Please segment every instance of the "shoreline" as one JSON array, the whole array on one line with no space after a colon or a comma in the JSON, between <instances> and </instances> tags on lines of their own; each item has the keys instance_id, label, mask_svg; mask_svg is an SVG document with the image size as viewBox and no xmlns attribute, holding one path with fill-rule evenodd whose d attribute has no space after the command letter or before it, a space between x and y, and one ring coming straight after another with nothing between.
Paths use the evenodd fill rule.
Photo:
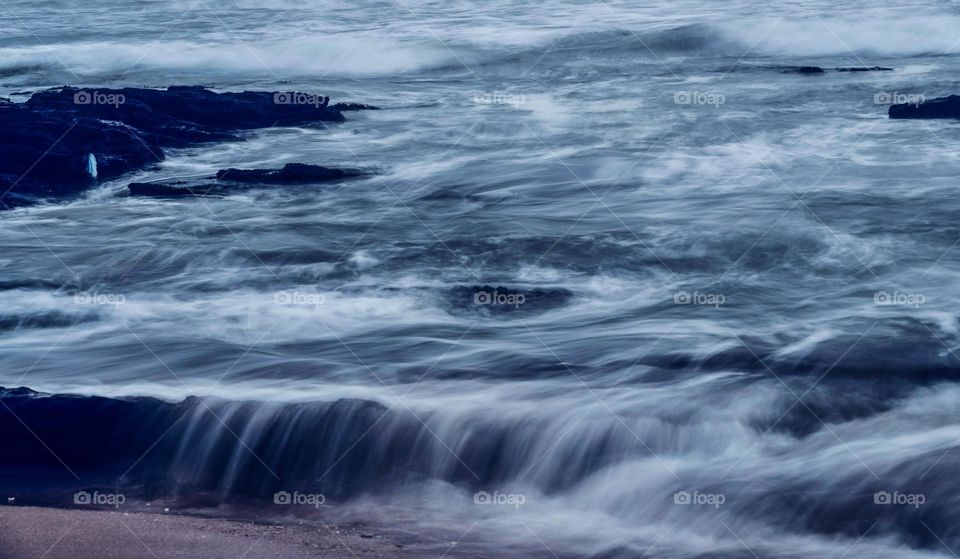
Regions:
<instances>
[{"instance_id":1,"label":"shoreline","mask_svg":"<svg viewBox=\"0 0 960 559\"><path fill-rule=\"evenodd\" d=\"M286 522L257 521L203 516L171 512L167 513L66 509L25 506L1 506L0 514L0 559L123 559L134 558L203 557L209 559L286 559L361 557L374 559L387 558L481 558L495 556L459 548L458 543L397 530L374 529L364 526L332 524L291 519Z\"/></svg>"}]
</instances>

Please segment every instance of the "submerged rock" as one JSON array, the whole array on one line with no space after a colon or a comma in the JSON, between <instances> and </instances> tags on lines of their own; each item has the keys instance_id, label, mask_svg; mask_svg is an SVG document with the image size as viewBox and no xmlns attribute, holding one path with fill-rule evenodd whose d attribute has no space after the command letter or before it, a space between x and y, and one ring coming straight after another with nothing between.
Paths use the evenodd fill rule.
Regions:
<instances>
[{"instance_id":1,"label":"submerged rock","mask_svg":"<svg viewBox=\"0 0 960 559\"><path fill-rule=\"evenodd\" d=\"M880 71L893 71L893 68L876 66L874 67L843 67L835 69L839 72L857 72Z\"/></svg>"},{"instance_id":2,"label":"submerged rock","mask_svg":"<svg viewBox=\"0 0 960 559\"><path fill-rule=\"evenodd\" d=\"M349 111L372 110L378 110L380 108L372 105L357 103L338 103L331 106L332 109L340 111Z\"/></svg>"},{"instance_id":3,"label":"submerged rock","mask_svg":"<svg viewBox=\"0 0 960 559\"><path fill-rule=\"evenodd\" d=\"M66 87L38 92L22 104L0 99L0 208L75 195L87 188L98 179L109 179L163 160L165 147L184 147L200 143L243 139L235 134L243 130L281 126L305 125L345 121L341 110L360 110L374 107L356 104L327 105L330 99L292 93L254 92L218 93L199 86L177 86L162 90L132 88L89 90ZM300 99L317 100L312 103L300 103Z\"/></svg>"},{"instance_id":4,"label":"submerged rock","mask_svg":"<svg viewBox=\"0 0 960 559\"><path fill-rule=\"evenodd\" d=\"M813 74L821 74L826 72L823 68L811 66L803 66L796 68L792 68L785 70L785 73Z\"/></svg>"},{"instance_id":5,"label":"submerged rock","mask_svg":"<svg viewBox=\"0 0 960 559\"><path fill-rule=\"evenodd\" d=\"M960 96L956 95L921 102L896 104L890 106L888 110L889 117L893 119L960 119Z\"/></svg>"},{"instance_id":6,"label":"submerged rock","mask_svg":"<svg viewBox=\"0 0 960 559\"><path fill-rule=\"evenodd\" d=\"M164 183L130 183L128 188L131 195L144 196L167 197L221 195L235 189L259 185L278 185L311 184L336 181L366 175L362 171L351 169L340 169L300 163L290 163L279 169L226 169L218 171L216 175L208 180L191 183L184 182Z\"/></svg>"},{"instance_id":7,"label":"submerged rock","mask_svg":"<svg viewBox=\"0 0 960 559\"><path fill-rule=\"evenodd\" d=\"M784 73L810 74L825 74L828 70L817 66L801 66L799 67L789 67L784 70ZM883 71L893 71L893 68L876 66L872 67L837 67L830 70L837 72L860 72Z\"/></svg>"},{"instance_id":8,"label":"submerged rock","mask_svg":"<svg viewBox=\"0 0 960 559\"><path fill-rule=\"evenodd\" d=\"M219 181L268 184L300 184L332 181L361 176L364 172L353 169L339 169L299 163L289 163L279 170L263 169L238 169L232 168L219 171L215 178Z\"/></svg>"}]
</instances>

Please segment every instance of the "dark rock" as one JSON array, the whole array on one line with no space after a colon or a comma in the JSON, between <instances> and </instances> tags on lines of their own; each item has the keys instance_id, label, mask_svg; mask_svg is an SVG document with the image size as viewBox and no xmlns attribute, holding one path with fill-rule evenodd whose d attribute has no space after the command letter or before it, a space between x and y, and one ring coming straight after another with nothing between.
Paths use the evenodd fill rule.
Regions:
<instances>
[{"instance_id":1,"label":"dark rock","mask_svg":"<svg viewBox=\"0 0 960 559\"><path fill-rule=\"evenodd\" d=\"M784 69L784 73L793 73L810 75L823 74L827 72L824 68L815 66L802 66L798 67L789 67ZM833 69L833 71L840 72L859 72L882 71L892 71L892 68L875 66L873 67L838 67Z\"/></svg>"},{"instance_id":2,"label":"dark rock","mask_svg":"<svg viewBox=\"0 0 960 559\"><path fill-rule=\"evenodd\" d=\"M377 107L372 105L356 103L336 103L331 108L335 110L344 111L374 110L381 110Z\"/></svg>"},{"instance_id":3,"label":"dark rock","mask_svg":"<svg viewBox=\"0 0 960 559\"><path fill-rule=\"evenodd\" d=\"M240 188L258 185L280 185L309 184L341 180L366 175L362 171L351 169L339 169L299 163L290 163L279 169L227 169L218 171L215 178L188 183L180 181L172 183L132 183L128 185L129 193L137 196L170 197L221 195Z\"/></svg>"},{"instance_id":4,"label":"dark rock","mask_svg":"<svg viewBox=\"0 0 960 559\"><path fill-rule=\"evenodd\" d=\"M361 176L364 172L353 169L339 169L299 163L289 163L279 170L261 169L236 169L232 168L219 171L216 176L217 181L225 181L247 183L274 184L301 184L332 181Z\"/></svg>"},{"instance_id":5,"label":"dark rock","mask_svg":"<svg viewBox=\"0 0 960 559\"><path fill-rule=\"evenodd\" d=\"M893 119L950 119L948 118L960 119L960 96L956 95L952 95L947 97L914 103L895 104L890 106L888 112L889 117Z\"/></svg>"},{"instance_id":6,"label":"dark rock","mask_svg":"<svg viewBox=\"0 0 960 559\"><path fill-rule=\"evenodd\" d=\"M858 72L881 71L893 71L893 68L889 68L885 67L876 66L874 67L842 67L835 69L839 72Z\"/></svg>"},{"instance_id":7,"label":"dark rock","mask_svg":"<svg viewBox=\"0 0 960 559\"><path fill-rule=\"evenodd\" d=\"M168 90L140 90L128 88L117 90L81 90L70 87L37 92L24 103L25 107L39 113L54 114L61 118L88 118L105 122L120 122L134 128L144 135L151 137L159 144L165 147L183 147L199 143L241 139L235 135L226 133L227 127L206 127L200 123L177 117L184 110L175 106L178 102L187 105L197 103L196 94L180 94L176 87ZM170 96L166 104L159 102L164 96Z\"/></svg>"},{"instance_id":8,"label":"dark rock","mask_svg":"<svg viewBox=\"0 0 960 559\"><path fill-rule=\"evenodd\" d=\"M785 70L786 73L813 74L821 74L825 72L823 68L811 66L801 66L803 67L793 68Z\"/></svg>"},{"instance_id":9,"label":"dark rock","mask_svg":"<svg viewBox=\"0 0 960 559\"><path fill-rule=\"evenodd\" d=\"M42 394L26 387L18 387L8 388L0 386L0 398L4 398L16 396L21 397L37 397Z\"/></svg>"},{"instance_id":10,"label":"dark rock","mask_svg":"<svg viewBox=\"0 0 960 559\"><path fill-rule=\"evenodd\" d=\"M359 110L371 107L357 104L328 105L329 99L290 93L255 92L217 93L199 86L179 86L161 90L131 88L88 90L66 87L37 92L22 104L0 99L0 208L76 195L99 179L112 178L162 160L164 147L184 147L200 143L243 139L235 134L242 130L279 126L312 125L345 120L341 110ZM313 104L301 104L300 99L315 100Z\"/></svg>"},{"instance_id":11,"label":"dark rock","mask_svg":"<svg viewBox=\"0 0 960 559\"><path fill-rule=\"evenodd\" d=\"M145 132L160 135L169 135L173 141L179 140L182 131L212 134L215 141L219 135L240 130L328 122L341 122L345 119L339 111L320 104L293 104L288 93L261 92L217 93L200 86L174 86L164 90L130 88L116 89L85 90L69 87L35 93L26 103L30 107L124 122ZM194 138L186 138L189 143L195 142Z\"/></svg>"},{"instance_id":12,"label":"dark rock","mask_svg":"<svg viewBox=\"0 0 960 559\"><path fill-rule=\"evenodd\" d=\"M0 207L11 207L31 203L46 198L56 198L74 195L89 187L98 178L112 178L130 170L143 167L158 160L162 155L162 150L157 140L123 124L103 122L92 118L59 114L53 111L34 111L19 104L2 104L0 108Z\"/></svg>"}]
</instances>

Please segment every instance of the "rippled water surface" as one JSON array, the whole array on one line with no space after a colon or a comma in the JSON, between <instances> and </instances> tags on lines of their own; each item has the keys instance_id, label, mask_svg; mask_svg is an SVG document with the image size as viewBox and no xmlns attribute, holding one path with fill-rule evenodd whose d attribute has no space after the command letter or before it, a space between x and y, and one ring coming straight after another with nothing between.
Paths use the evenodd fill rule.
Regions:
<instances>
[{"instance_id":1,"label":"rippled water surface","mask_svg":"<svg viewBox=\"0 0 960 559\"><path fill-rule=\"evenodd\" d=\"M134 407L118 416L142 430L115 443L130 452L113 472L89 464L90 475L116 476L141 455L138 443L164 439L133 471L147 479L165 479L173 492L208 491L225 500L298 488L322 490L346 514L411 518L509 548L518 556L677 557L946 557L960 550L960 506L955 475L960 427L958 332L960 125L952 121L896 121L885 117L890 100L958 94L960 12L954 2L602 2L324 2L308 8L294 2L15 2L0 7L0 94L20 101L31 91L67 83L91 87L203 84L219 90L301 90L379 106L329 128L255 130L243 141L172 151L158 167L99 186L81 199L0 213L0 386L112 398L70 401L80 423L118 400ZM288 161L361 168L373 176L328 186L256 188L221 197L175 200L126 197L127 182L207 175L226 167L277 167ZM786 67L891 67L893 71L796 74ZM523 506L473 504L476 492L523 497Z\"/></svg>"}]
</instances>

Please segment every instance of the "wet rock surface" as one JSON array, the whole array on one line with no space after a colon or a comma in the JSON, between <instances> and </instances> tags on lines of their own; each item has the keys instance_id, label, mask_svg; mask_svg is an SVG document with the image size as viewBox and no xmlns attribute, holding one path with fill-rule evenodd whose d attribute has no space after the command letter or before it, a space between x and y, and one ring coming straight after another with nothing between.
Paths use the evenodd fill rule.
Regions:
<instances>
[{"instance_id":1,"label":"wet rock surface","mask_svg":"<svg viewBox=\"0 0 960 559\"><path fill-rule=\"evenodd\" d=\"M259 92L255 91L220 93L198 86L173 86L165 90L132 88L87 90L67 87L37 92L22 104L0 99L0 208L19 206L47 199L57 199L76 195L102 179L110 179L157 162L164 158L164 148L178 148L204 143L242 139L238 132L251 129L336 123L345 121L342 111L370 109L374 107L354 103L329 105L329 98L302 96L317 102L299 103L301 96L291 93ZM295 168L275 175L277 179L298 174Z\"/></svg>"},{"instance_id":2,"label":"wet rock surface","mask_svg":"<svg viewBox=\"0 0 960 559\"><path fill-rule=\"evenodd\" d=\"M305 185L327 183L365 176L364 172L354 169L340 169L300 163L290 163L279 169L238 169L234 168L221 170L209 179L190 182L184 181L145 183L132 183L128 185L129 194L137 196L171 197L223 195L239 189L261 186L282 185Z\"/></svg>"},{"instance_id":3,"label":"wet rock surface","mask_svg":"<svg viewBox=\"0 0 960 559\"><path fill-rule=\"evenodd\" d=\"M888 111L889 117L893 119L960 119L960 95L952 95L947 97L913 103L904 103L891 105Z\"/></svg>"}]
</instances>

